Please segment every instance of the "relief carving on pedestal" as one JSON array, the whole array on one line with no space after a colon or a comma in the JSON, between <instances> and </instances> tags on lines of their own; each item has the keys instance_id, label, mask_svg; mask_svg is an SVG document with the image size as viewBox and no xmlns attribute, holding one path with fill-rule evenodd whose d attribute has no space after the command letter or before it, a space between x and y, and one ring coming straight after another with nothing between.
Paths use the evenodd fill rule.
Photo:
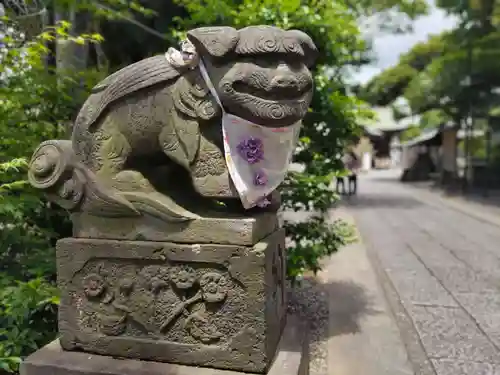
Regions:
<instances>
[{"instance_id":1,"label":"relief carving on pedestal","mask_svg":"<svg viewBox=\"0 0 500 375\"><path fill-rule=\"evenodd\" d=\"M114 266L104 261L90 263L74 276L73 282L74 286L73 298L77 307L79 325L82 330L108 336L117 336L124 335L136 337L154 338L189 344L201 343L207 345L217 344L231 338L228 334L233 331L221 317L227 299L234 309L241 297L242 287L230 277L227 271L220 268L194 267L187 265L138 265Z\"/></svg>"}]
</instances>

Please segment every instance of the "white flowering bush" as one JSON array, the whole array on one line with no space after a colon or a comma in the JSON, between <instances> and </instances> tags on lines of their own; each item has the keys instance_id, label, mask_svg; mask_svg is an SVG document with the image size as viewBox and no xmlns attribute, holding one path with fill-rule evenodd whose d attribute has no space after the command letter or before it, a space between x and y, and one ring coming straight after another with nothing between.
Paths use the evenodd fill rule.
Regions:
<instances>
[{"instance_id":1,"label":"white flowering bush","mask_svg":"<svg viewBox=\"0 0 500 375\"><path fill-rule=\"evenodd\" d=\"M22 74L29 66L26 61L26 52L19 50L19 55L12 54L11 51L17 51L24 41L25 36L24 33L17 31L13 26L9 24L7 19L0 20L0 65L1 69L0 74L0 83L5 82L9 76L13 75L15 71Z\"/></svg>"}]
</instances>

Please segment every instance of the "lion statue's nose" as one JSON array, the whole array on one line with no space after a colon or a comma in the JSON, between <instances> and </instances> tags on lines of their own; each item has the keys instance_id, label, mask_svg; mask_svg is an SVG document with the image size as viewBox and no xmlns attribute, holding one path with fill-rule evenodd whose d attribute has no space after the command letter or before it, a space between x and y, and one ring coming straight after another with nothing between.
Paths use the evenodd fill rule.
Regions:
<instances>
[{"instance_id":1,"label":"lion statue's nose","mask_svg":"<svg viewBox=\"0 0 500 375\"><path fill-rule=\"evenodd\" d=\"M281 88L296 88L298 85L298 81L296 77L291 73L278 73L273 77L271 81L271 85L272 87Z\"/></svg>"}]
</instances>

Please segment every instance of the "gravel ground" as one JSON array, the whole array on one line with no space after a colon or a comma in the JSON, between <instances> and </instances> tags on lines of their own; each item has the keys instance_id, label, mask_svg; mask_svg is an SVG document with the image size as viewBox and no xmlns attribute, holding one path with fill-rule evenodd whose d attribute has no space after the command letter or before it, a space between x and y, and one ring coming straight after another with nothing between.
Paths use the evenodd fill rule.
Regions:
<instances>
[{"instance_id":1,"label":"gravel ground","mask_svg":"<svg viewBox=\"0 0 500 375\"><path fill-rule=\"evenodd\" d=\"M309 328L310 354L310 375L328 375L328 346L329 314L328 295L322 284L312 277L308 277L303 279L300 284L293 288L289 287L288 297L289 305L289 311L296 314L303 320L308 322Z\"/></svg>"}]
</instances>

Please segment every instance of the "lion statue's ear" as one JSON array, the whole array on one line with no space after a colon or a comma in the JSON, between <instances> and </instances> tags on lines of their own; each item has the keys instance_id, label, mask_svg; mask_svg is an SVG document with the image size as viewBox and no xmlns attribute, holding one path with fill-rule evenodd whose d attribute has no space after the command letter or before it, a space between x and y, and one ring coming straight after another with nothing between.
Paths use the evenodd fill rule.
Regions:
<instances>
[{"instance_id":1,"label":"lion statue's ear","mask_svg":"<svg viewBox=\"0 0 500 375\"><path fill-rule=\"evenodd\" d=\"M311 38L305 33L299 30L287 30L286 33L297 40L301 46L303 51L305 63L309 67L313 66L318 56L318 50L315 44Z\"/></svg>"},{"instance_id":2,"label":"lion statue's ear","mask_svg":"<svg viewBox=\"0 0 500 375\"><path fill-rule=\"evenodd\" d=\"M226 56L229 52L233 51L239 39L239 35L237 30L231 27L203 27L192 30L187 33L187 37L201 55L207 54L215 58L220 58Z\"/></svg>"}]
</instances>

